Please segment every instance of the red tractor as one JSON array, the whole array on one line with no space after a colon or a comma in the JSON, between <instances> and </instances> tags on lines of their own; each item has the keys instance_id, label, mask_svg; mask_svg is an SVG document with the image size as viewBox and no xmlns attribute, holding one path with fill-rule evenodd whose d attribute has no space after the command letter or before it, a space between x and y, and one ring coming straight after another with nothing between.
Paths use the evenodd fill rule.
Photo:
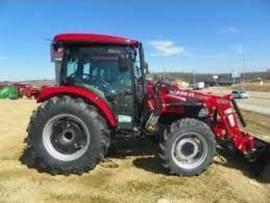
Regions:
<instances>
[{"instance_id":1,"label":"red tractor","mask_svg":"<svg viewBox=\"0 0 270 203\"><path fill-rule=\"evenodd\" d=\"M43 170L52 174L81 174L94 168L106 155L112 138L122 135L133 135L139 137L152 138L158 142L158 156L163 167L167 169L169 173L182 176L190 176L197 175L204 171L211 163L215 154L217 142L230 146L252 161L256 160L269 150L268 144L252 136L244 130L245 123L240 111L231 95L220 96L179 88L174 84L160 81L155 83L147 80L148 67L144 59L143 45L138 41L119 37L90 34L62 34L55 36L51 47L52 53L52 58L56 65L56 75L57 85L43 87L37 96L37 101L41 104L33 114L28 129L28 137L27 141L31 156Z\"/></svg>"}]
</instances>

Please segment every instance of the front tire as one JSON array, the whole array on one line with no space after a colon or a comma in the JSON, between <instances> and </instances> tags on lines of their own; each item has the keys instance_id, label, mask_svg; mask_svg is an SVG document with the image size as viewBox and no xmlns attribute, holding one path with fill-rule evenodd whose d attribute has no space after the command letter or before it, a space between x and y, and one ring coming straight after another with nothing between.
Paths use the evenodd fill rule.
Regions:
<instances>
[{"instance_id":1,"label":"front tire","mask_svg":"<svg viewBox=\"0 0 270 203\"><path fill-rule=\"evenodd\" d=\"M53 174L63 174L67 175L72 174L81 174L94 168L99 161L102 160L107 152L110 142L110 136L107 124L104 118L99 113L94 106L88 104L80 98L75 98L68 96L62 96L58 97L54 97L42 104L32 116L28 129L28 137L27 141L30 155L38 169Z\"/></svg>"},{"instance_id":2,"label":"front tire","mask_svg":"<svg viewBox=\"0 0 270 203\"><path fill-rule=\"evenodd\" d=\"M215 137L213 133L206 123L195 119L191 119L187 118L175 122L171 124L170 128L164 130L163 135L159 144L159 151L158 155L161 161L163 167L171 174L182 176L192 176L201 174L211 163L215 154L216 145L215 141Z\"/></svg>"}]
</instances>

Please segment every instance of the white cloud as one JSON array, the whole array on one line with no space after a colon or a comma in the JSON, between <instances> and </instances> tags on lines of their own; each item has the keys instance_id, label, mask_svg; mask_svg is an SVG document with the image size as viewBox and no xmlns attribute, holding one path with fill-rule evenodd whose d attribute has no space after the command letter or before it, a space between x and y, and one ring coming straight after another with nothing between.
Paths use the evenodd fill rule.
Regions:
<instances>
[{"instance_id":1,"label":"white cloud","mask_svg":"<svg viewBox=\"0 0 270 203\"><path fill-rule=\"evenodd\" d=\"M237 45L232 45L232 49L233 49L235 53L240 55L244 53L244 50L243 45L239 44L235 44Z\"/></svg>"},{"instance_id":2,"label":"white cloud","mask_svg":"<svg viewBox=\"0 0 270 203\"><path fill-rule=\"evenodd\" d=\"M152 40L154 41L150 41L149 43L157 52L158 53L154 55L166 56L170 56L183 53L185 50L186 49L182 46L174 45L176 44L172 41L168 40Z\"/></svg>"},{"instance_id":3,"label":"white cloud","mask_svg":"<svg viewBox=\"0 0 270 203\"><path fill-rule=\"evenodd\" d=\"M238 30L240 29L234 26L224 26L226 27L222 27L222 28L218 30L221 32L227 34L234 34L239 33L240 30Z\"/></svg>"}]
</instances>

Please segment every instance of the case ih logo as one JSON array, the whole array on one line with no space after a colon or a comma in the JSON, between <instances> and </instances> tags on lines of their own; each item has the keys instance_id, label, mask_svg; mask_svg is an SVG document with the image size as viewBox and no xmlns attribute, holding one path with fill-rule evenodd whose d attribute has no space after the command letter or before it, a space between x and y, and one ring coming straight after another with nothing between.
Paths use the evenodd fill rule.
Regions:
<instances>
[{"instance_id":1,"label":"case ih logo","mask_svg":"<svg viewBox=\"0 0 270 203\"><path fill-rule=\"evenodd\" d=\"M218 98L217 103L223 105L221 104L226 105L230 104L231 101L229 100L223 99L219 99Z\"/></svg>"},{"instance_id":2,"label":"case ih logo","mask_svg":"<svg viewBox=\"0 0 270 203\"><path fill-rule=\"evenodd\" d=\"M192 97L194 97L194 93L190 92L183 91L179 90L170 90L169 94L177 96Z\"/></svg>"},{"instance_id":3,"label":"case ih logo","mask_svg":"<svg viewBox=\"0 0 270 203\"><path fill-rule=\"evenodd\" d=\"M192 98L194 100L204 100L209 98L209 96L198 93L190 92L186 90L170 90L169 93L172 96L183 97L187 98L185 99Z\"/></svg>"}]
</instances>

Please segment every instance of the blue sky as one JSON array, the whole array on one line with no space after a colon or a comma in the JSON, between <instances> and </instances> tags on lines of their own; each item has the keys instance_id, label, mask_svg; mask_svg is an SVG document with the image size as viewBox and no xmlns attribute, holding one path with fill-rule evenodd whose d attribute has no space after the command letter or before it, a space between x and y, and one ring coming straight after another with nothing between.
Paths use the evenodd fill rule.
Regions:
<instances>
[{"instance_id":1,"label":"blue sky","mask_svg":"<svg viewBox=\"0 0 270 203\"><path fill-rule=\"evenodd\" d=\"M54 34L64 32L82 32L112 34L138 39L144 43L147 59L151 71L165 71L206 72L230 72L234 70L243 71L243 60L246 61L246 71L264 70L270 67L270 0L237 0L188 1L144 0L129 1L119 0L111 1L107 0L91 1L76 0L72 1L64 0L56 1L0 0L0 80L16 80L54 78L54 70L49 57L49 39L53 38Z\"/></svg>"}]
</instances>

